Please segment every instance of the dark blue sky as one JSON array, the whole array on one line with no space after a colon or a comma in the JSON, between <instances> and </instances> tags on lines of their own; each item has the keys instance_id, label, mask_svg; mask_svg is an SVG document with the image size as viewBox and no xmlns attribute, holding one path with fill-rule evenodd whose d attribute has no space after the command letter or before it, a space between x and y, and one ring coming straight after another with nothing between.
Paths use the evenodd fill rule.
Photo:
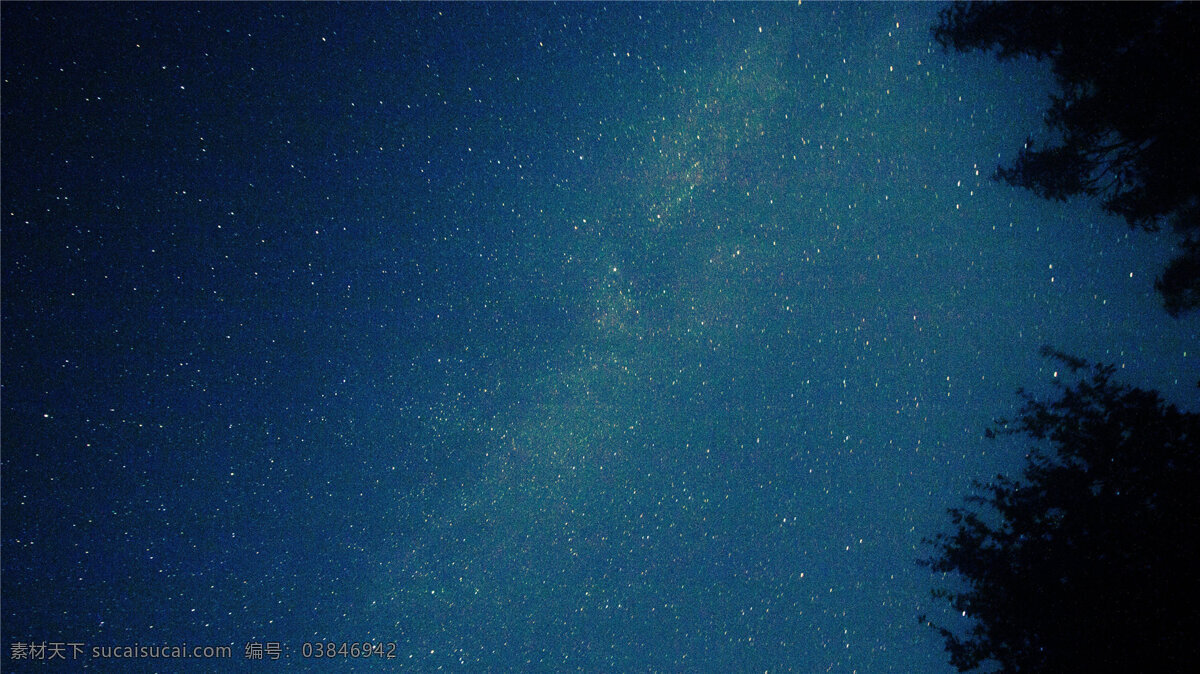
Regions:
<instances>
[{"instance_id":1,"label":"dark blue sky","mask_svg":"<svg viewBox=\"0 0 1200 674\"><path fill-rule=\"evenodd\" d=\"M936 634L916 624L938 579L913 563L975 479L1018 468L1025 453L1010 440L983 440L984 427L1017 408L1016 387L1044 393L1057 375L1041 344L1120 367L1119 377L1196 411L1198 319L1170 320L1152 287L1171 250L1166 240L1133 232L1089 202L1048 203L988 178L1040 126L1051 79L1039 64L942 53L929 36L939 4L537 5L3 4L3 644L21 641L233 645L236 664L258 671L274 665L241 661L246 641L282 641L297 668L304 640L396 642L402 660L420 669L950 671Z\"/></svg>"}]
</instances>

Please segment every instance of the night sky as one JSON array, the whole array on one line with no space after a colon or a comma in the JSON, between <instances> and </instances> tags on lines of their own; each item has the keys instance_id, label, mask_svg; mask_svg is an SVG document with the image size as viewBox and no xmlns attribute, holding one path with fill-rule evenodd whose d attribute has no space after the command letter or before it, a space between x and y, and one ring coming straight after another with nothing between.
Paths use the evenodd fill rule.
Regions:
<instances>
[{"instance_id":1,"label":"night sky","mask_svg":"<svg viewBox=\"0 0 1200 674\"><path fill-rule=\"evenodd\" d=\"M1018 386L1046 395L1057 376L1041 345L1119 366L1119 382L1152 388L1196 411L1200 318L1169 319L1152 284L1173 251L1165 238L1134 232L1087 200L1055 204L989 179L1041 126L1052 82L1046 65L942 52L929 35L940 4L548 5L4 4L2 10L3 401L2 436L3 668L14 642L231 645L238 668L329 667L300 657L305 640L396 642L396 659L421 669L950 671L939 635L916 622L923 611L960 626L928 592L945 581L915 564L975 479L1016 470L1025 457L1016 439L984 439L993 418L1016 413ZM287 663L245 662L245 643L283 643ZM211 672L211 660L167 666Z\"/></svg>"}]
</instances>

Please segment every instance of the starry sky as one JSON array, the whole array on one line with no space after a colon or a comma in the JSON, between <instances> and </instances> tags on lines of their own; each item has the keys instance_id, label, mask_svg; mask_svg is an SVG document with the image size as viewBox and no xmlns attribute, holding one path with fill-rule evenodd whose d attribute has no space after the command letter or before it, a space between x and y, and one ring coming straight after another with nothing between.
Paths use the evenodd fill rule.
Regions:
<instances>
[{"instance_id":1,"label":"starry sky","mask_svg":"<svg viewBox=\"0 0 1200 674\"><path fill-rule=\"evenodd\" d=\"M299 650L309 640L396 642L398 660L416 669L950 671L939 636L916 623L922 611L959 625L928 594L947 581L914 564L974 479L1016 470L1025 455L1014 439L984 440L990 420L1017 410L1017 387L1048 394L1058 374L1039 346L1118 365L1121 382L1155 388L1186 409L1197 410L1199 318L1169 319L1152 285L1172 251L1166 239L1131 231L1087 200L1053 204L989 179L1039 127L1052 82L1045 64L942 52L929 36L940 4L552 5L3 4L2 516L4 665L13 641L232 645L237 668L319 668ZM283 642L290 656L276 665L241 660L245 642Z\"/></svg>"}]
</instances>

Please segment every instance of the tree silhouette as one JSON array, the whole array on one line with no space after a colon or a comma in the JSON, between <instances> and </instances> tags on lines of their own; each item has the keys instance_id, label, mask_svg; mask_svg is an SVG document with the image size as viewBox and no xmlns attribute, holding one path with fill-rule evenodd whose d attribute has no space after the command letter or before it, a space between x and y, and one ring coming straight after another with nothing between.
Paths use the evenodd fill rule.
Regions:
<instances>
[{"instance_id":1,"label":"tree silhouette","mask_svg":"<svg viewBox=\"0 0 1200 674\"><path fill-rule=\"evenodd\" d=\"M918 562L940 572L958 574L966 583L966 591L935 590L933 594L973 620L973 626L964 636L920 618L943 635L952 665L965 672L994 660L1006 671L1083 672L1183 672L1200 660L1200 588L1197 581L1200 535L1200 415L1180 411L1153 392L1112 383L1113 365L1093 365L1046 348L1042 351L1074 371L1091 370L1091 376L1070 387L1057 383L1061 398L1045 404L1020 391L1024 404L1016 421L1000 420L990 435L1024 435L1033 440L1020 481L998 476L991 484L974 483L976 493L965 500L979 509L949 509L954 532L925 540L937 554Z\"/></svg>"},{"instance_id":2,"label":"tree silhouette","mask_svg":"<svg viewBox=\"0 0 1200 674\"><path fill-rule=\"evenodd\" d=\"M1031 190L1043 198L1063 200L1081 194L1099 197L1105 211L1124 217L1131 227L1154 231L1168 222L1177 234L1182 253L1169 265L1156 284L1168 312L1174 317L1200 306L1200 163L1195 160L1200 152L1200 50L1195 47L1200 30L1200 5L1193 3L956 3L942 11L932 34L943 47L962 51L995 49L1001 61L1024 55L1050 60L1059 88L1045 117L1050 137L1038 143L1030 136L1012 164L998 169L994 178Z\"/></svg>"}]
</instances>

